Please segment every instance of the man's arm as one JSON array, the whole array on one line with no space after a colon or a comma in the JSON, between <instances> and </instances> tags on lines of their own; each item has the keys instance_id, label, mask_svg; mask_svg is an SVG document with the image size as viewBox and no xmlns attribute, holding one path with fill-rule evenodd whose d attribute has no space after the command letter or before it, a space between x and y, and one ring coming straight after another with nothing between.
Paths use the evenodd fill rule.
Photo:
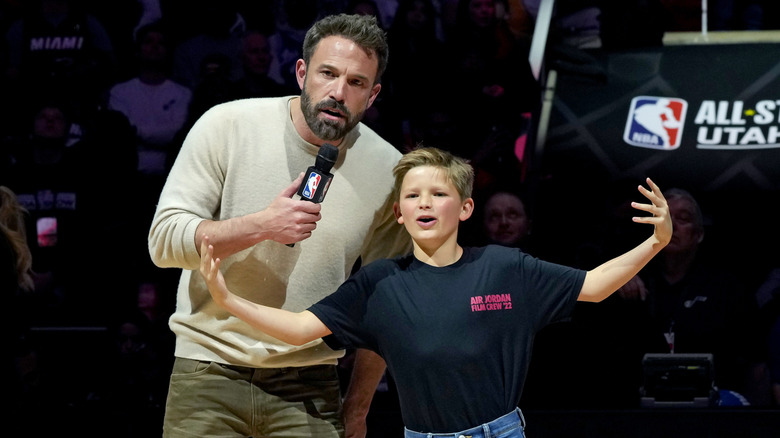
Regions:
<instances>
[{"instance_id":1,"label":"man's arm","mask_svg":"<svg viewBox=\"0 0 780 438\"><path fill-rule=\"evenodd\" d=\"M607 297L630 280L670 241L672 234L672 222L667 203L660 189L648 178L647 182L651 190L639 185L639 190L652 204L632 203L632 207L653 214L650 216L634 217L633 221L639 223L654 224L654 232L652 236L633 249L587 272L578 300L583 301L598 302Z\"/></svg>"},{"instance_id":2,"label":"man's arm","mask_svg":"<svg viewBox=\"0 0 780 438\"><path fill-rule=\"evenodd\" d=\"M212 297L217 304L244 321L267 334L292 345L302 345L313 340L329 335L331 332L314 314L307 310L300 312L292 312L285 310L261 305L245 299L232 293L227 289L223 275L219 269L221 260L214 257L214 246L210 244L209 236L202 236L200 249L201 255L200 273L204 278Z\"/></svg>"},{"instance_id":3,"label":"man's arm","mask_svg":"<svg viewBox=\"0 0 780 438\"><path fill-rule=\"evenodd\" d=\"M281 192L267 208L261 211L243 216L220 221L204 220L198 225L195 237L195 245L200 249L202 236L208 235L211 243L217 249L214 255L219 258L224 258L265 240L273 240L285 244L298 242L311 236L312 232L316 227L316 222L321 219L320 209L321 205L307 201L292 200L304 176L302 172L295 181Z\"/></svg>"},{"instance_id":4,"label":"man's arm","mask_svg":"<svg viewBox=\"0 0 780 438\"><path fill-rule=\"evenodd\" d=\"M352 372L343 405L344 419L347 438L365 438L367 433L366 417L377 387L386 369L386 365L383 359L377 354L369 350L359 349L355 353L355 359Z\"/></svg>"}]
</instances>

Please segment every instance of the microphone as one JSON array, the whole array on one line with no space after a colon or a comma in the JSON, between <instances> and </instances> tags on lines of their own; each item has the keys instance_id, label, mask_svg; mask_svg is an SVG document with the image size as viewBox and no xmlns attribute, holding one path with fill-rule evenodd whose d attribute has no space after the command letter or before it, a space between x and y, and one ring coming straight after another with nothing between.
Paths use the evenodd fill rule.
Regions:
<instances>
[{"instance_id":1,"label":"microphone","mask_svg":"<svg viewBox=\"0 0 780 438\"><path fill-rule=\"evenodd\" d=\"M319 149L314 166L309 167L306 172L305 176L297 193L303 199L316 203L322 203L333 177L330 171L338 157L338 149L330 143L324 143Z\"/></svg>"},{"instance_id":2,"label":"microphone","mask_svg":"<svg viewBox=\"0 0 780 438\"><path fill-rule=\"evenodd\" d=\"M321 203L325 196L332 180L333 176L330 172L338 157L338 148L329 143L323 143L320 147L315 161L315 165L307 168L304 178L299 188L297 193L303 200L307 200L314 203ZM287 244L288 247L294 247L294 244Z\"/></svg>"}]
</instances>

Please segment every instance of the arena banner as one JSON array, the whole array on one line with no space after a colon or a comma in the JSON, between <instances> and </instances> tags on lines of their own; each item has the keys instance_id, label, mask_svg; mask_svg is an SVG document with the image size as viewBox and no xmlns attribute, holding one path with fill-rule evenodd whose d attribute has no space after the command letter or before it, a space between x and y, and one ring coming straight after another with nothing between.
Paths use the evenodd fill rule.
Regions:
<instances>
[{"instance_id":1,"label":"arena banner","mask_svg":"<svg viewBox=\"0 0 780 438\"><path fill-rule=\"evenodd\" d=\"M553 61L550 66L556 73L548 128L541 146L540 165L545 175L558 178L586 177L592 181L640 180L647 176L697 192L730 191L775 191L780 188L780 56L780 43L740 43L736 44L676 45L622 53L588 52L577 62L566 60Z\"/></svg>"}]
</instances>

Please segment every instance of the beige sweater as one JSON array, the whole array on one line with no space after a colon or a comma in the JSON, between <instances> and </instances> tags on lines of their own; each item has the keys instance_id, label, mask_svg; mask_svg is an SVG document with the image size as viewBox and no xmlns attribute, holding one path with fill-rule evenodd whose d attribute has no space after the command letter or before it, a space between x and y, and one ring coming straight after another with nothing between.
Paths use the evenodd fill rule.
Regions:
<instances>
[{"instance_id":1,"label":"beige sweater","mask_svg":"<svg viewBox=\"0 0 780 438\"><path fill-rule=\"evenodd\" d=\"M177 306L169 325L177 337L175 354L179 357L256 367L281 367L333 363L344 353L332 351L320 340L298 347L281 342L251 327L214 304L197 269L200 259L194 243L196 226L204 219L222 220L262 210L305 169L314 164L318 148L302 139L295 130L289 116L289 98L249 99L218 105L202 116L189 133L162 192L149 234L149 252L157 266L183 268L177 295ZM345 280L358 256L362 256L364 264L376 259L410 252L411 245L408 235L393 217L390 195L393 184L392 169L402 154L364 125L360 123L339 146L339 160L331 171L334 177L322 207L322 218L312 236L291 248L273 241L265 241L225 259L222 268L228 287L235 293L256 302L299 312L332 292Z\"/></svg>"}]
</instances>

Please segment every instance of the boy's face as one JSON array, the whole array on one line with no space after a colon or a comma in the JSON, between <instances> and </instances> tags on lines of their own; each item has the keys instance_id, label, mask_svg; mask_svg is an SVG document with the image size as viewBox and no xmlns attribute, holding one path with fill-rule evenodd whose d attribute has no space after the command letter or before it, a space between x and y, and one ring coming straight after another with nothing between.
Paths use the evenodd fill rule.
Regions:
<instances>
[{"instance_id":1,"label":"boy's face","mask_svg":"<svg viewBox=\"0 0 780 438\"><path fill-rule=\"evenodd\" d=\"M469 218L473 210L473 199L461 200L460 195L455 187L447 178L442 169L429 166L414 167L405 175L401 187L398 200L393 207L398 223L404 225L417 246L428 249L435 249L449 242L456 243L459 222Z\"/></svg>"}]
</instances>

